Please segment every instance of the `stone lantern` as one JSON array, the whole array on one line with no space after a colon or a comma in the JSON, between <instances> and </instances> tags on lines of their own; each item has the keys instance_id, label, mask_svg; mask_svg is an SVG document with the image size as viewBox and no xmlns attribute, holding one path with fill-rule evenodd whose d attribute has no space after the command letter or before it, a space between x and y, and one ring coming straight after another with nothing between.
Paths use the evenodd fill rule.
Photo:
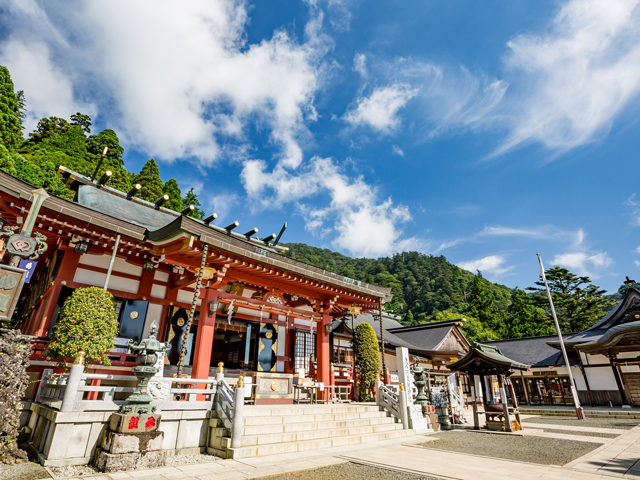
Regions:
<instances>
[{"instance_id":1,"label":"stone lantern","mask_svg":"<svg viewBox=\"0 0 640 480\"><path fill-rule=\"evenodd\" d=\"M97 458L96 465L98 469L104 472L109 472L163 466L166 460L166 451L162 449L164 432L158 431L161 415L155 412L155 407L151 405L153 398L148 391L149 381L159 370L154 366L158 359L158 352L164 351L168 348L159 342L156 337L158 327L154 320L151 327L149 336L136 345L133 340L129 341L129 352L139 351L136 357L137 366L132 369L137 379L137 388L127 399L127 403L121 406L118 412L111 415L109 427L103 439L102 448Z\"/></svg>"}]
</instances>

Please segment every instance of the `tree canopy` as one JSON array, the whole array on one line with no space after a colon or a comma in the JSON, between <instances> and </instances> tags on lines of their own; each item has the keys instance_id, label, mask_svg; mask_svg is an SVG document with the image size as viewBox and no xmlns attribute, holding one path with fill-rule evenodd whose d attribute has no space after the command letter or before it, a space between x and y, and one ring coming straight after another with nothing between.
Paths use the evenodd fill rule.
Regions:
<instances>
[{"instance_id":1,"label":"tree canopy","mask_svg":"<svg viewBox=\"0 0 640 480\"><path fill-rule=\"evenodd\" d=\"M67 189L64 182L56 175L59 166L64 166L84 176L99 178L107 169L113 172L109 186L126 193L134 183L141 183L143 190L139 198L154 202L163 194L166 186L171 189L170 200L165 206L177 211L181 210L183 201L178 183L173 178L165 184L161 179L158 166L154 160L148 161L139 174L134 175L125 168L124 150L115 131L107 128L92 135L93 122L89 115L77 112L68 119L52 116L40 119L35 129L24 139L22 121L25 115L25 98L22 91L16 92L8 69L0 65L0 168L37 187L45 188L49 193L69 199L74 198L74 192ZM185 198L191 205L201 206L192 188ZM204 219L204 212L198 208L193 216ZM101 156L106 146L108 150L104 160Z\"/></svg>"},{"instance_id":2,"label":"tree canopy","mask_svg":"<svg viewBox=\"0 0 640 480\"><path fill-rule=\"evenodd\" d=\"M605 297L606 291L593 284L588 276L579 276L572 273L568 269L556 266L545 271L545 273L561 329L564 333L581 331L591 326L606 314L606 309L616 304L616 300ZM541 276L534 286L527 289L538 293L533 296L534 304L544 310L548 318L552 316L544 284Z\"/></svg>"}]
</instances>

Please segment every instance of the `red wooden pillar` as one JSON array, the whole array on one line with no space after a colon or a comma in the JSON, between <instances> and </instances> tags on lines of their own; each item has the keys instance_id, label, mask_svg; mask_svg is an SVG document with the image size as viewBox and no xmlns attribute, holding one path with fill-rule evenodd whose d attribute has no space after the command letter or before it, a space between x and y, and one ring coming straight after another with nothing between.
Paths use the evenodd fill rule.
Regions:
<instances>
[{"instance_id":1,"label":"red wooden pillar","mask_svg":"<svg viewBox=\"0 0 640 480\"><path fill-rule=\"evenodd\" d=\"M322 382L326 385L330 385L330 364L331 360L330 351L329 337L324 326L331 323L331 316L323 313L321 321L317 322L316 346L317 360L317 368L316 379L318 382Z\"/></svg>"},{"instance_id":2,"label":"red wooden pillar","mask_svg":"<svg viewBox=\"0 0 640 480\"><path fill-rule=\"evenodd\" d=\"M192 378L205 379L209 379L209 373L215 328L215 322L216 312L211 312L209 308L209 302L218 301L218 291L212 288L206 288L204 296L201 305L195 344L194 361L192 368Z\"/></svg>"},{"instance_id":3,"label":"red wooden pillar","mask_svg":"<svg viewBox=\"0 0 640 480\"><path fill-rule=\"evenodd\" d=\"M38 329L34 334L36 336L45 336L49 331L55 310L57 304L58 298L62 288L61 284L55 284L48 298L48 302L47 304ZM47 301L45 298L45 302Z\"/></svg>"}]
</instances>

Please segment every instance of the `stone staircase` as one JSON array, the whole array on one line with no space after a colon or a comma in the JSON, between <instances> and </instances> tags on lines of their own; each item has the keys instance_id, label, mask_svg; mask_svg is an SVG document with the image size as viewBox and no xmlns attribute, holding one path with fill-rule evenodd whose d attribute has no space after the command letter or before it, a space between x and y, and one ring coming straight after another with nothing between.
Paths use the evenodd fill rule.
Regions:
<instances>
[{"instance_id":1,"label":"stone staircase","mask_svg":"<svg viewBox=\"0 0 640 480\"><path fill-rule=\"evenodd\" d=\"M210 437L208 452L227 458L244 458L286 453L372 442L414 435L414 430L403 430L402 425L377 406L369 404L361 404L333 405L244 406L242 447L231 448L230 432L218 418L212 418L210 424L212 429Z\"/></svg>"}]
</instances>

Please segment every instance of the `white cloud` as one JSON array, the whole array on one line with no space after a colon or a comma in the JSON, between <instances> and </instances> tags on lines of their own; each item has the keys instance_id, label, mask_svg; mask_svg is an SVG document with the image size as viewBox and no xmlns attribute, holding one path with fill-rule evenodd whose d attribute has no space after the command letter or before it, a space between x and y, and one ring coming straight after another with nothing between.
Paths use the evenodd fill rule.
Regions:
<instances>
[{"instance_id":1,"label":"white cloud","mask_svg":"<svg viewBox=\"0 0 640 480\"><path fill-rule=\"evenodd\" d=\"M277 166L269 173L266 162L259 160L250 160L245 162L242 177L246 191L256 204L262 208L267 206L276 207L289 202L296 202L299 211L305 219L307 229L322 237L331 232L336 234L333 245L354 255L370 257L376 257L405 249L417 249L421 244L417 238L402 239L402 225L412 219L407 207L400 205L394 205L391 199L380 201L375 188L367 184L362 177L350 178L344 174L331 158L314 157L297 171L291 171L282 165ZM320 195L328 196L329 203L326 207L318 208L304 202L305 200ZM333 224L332 228L325 225Z\"/></svg>"},{"instance_id":2,"label":"white cloud","mask_svg":"<svg viewBox=\"0 0 640 480\"><path fill-rule=\"evenodd\" d=\"M392 150L392 152L396 155L403 157L404 157L404 151L397 145L393 145Z\"/></svg>"},{"instance_id":3,"label":"white cloud","mask_svg":"<svg viewBox=\"0 0 640 480\"><path fill-rule=\"evenodd\" d=\"M577 252L569 252L557 255L551 259L551 264L565 267L579 275L597 278L603 270L611 265L613 261L606 252L596 252L581 251Z\"/></svg>"},{"instance_id":4,"label":"white cloud","mask_svg":"<svg viewBox=\"0 0 640 480\"><path fill-rule=\"evenodd\" d=\"M368 74L366 62L366 55L361 53L362 54L356 54L354 58L354 70L358 72L362 77L366 78Z\"/></svg>"},{"instance_id":5,"label":"white cloud","mask_svg":"<svg viewBox=\"0 0 640 480\"><path fill-rule=\"evenodd\" d=\"M368 126L377 131L383 133L390 133L399 126L400 120L397 114L400 109L405 106L410 99L415 96L416 91L406 84L395 84L388 86L375 88L369 97L358 97L355 108L350 109L343 117L345 121L353 126Z\"/></svg>"},{"instance_id":6,"label":"white cloud","mask_svg":"<svg viewBox=\"0 0 640 480\"><path fill-rule=\"evenodd\" d=\"M640 267L640 261L636 260L634 262L636 266Z\"/></svg>"},{"instance_id":7,"label":"white cloud","mask_svg":"<svg viewBox=\"0 0 640 480\"><path fill-rule=\"evenodd\" d=\"M461 268L475 273L478 270L484 274L488 274L493 277L498 277L506 273L515 268L514 266L503 266L506 261L506 256L502 255L490 255L485 257L469 261L463 261L456 264Z\"/></svg>"},{"instance_id":8,"label":"white cloud","mask_svg":"<svg viewBox=\"0 0 640 480\"><path fill-rule=\"evenodd\" d=\"M586 235L582 229L574 231L561 229L552 225L540 225L529 227L485 226L483 230L467 237L460 237L442 242L433 252L435 254L452 247L465 243L472 242L476 242L483 238L488 237L517 236L534 240L536 239L566 243L569 247L576 248L583 244Z\"/></svg>"},{"instance_id":9,"label":"white cloud","mask_svg":"<svg viewBox=\"0 0 640 480\"><path fill-rule=\"evenodd\" d=\"M540 142L549 148L564 151L597 139L608 132L615 117L638 96L640 89L640 32L637 27L640 17L637 0L571 0L562 7L545 33L539 35L521 34L508 43L509 52L505 60L509 82L514 90L505 107L510 133L497 154L531 141Z\"/></svg>"},{"instance_id":10,"label":"white cloud","mask_svg":"<svg viewBox=\"0 0 640 480\"><path fill-rule=\"evenodd\" d=\"M321 34L322 11L315 12L306 29L306 39L303 44L280 30L256 45L246 42L247 5L240 0L192 1L181 3L162 1L115 1L68 4L64 2L31 3L30 8L10 7L2 23L16 26L2 45L3 58L14 77L19 79L37 77L39 85L64 86L58 99L45 105L44 113L60 115L76 109L76 99L66 91L100 100L103 108L111 108L109 117L125 143L160 159L169 160L193 156L207 164L220 157L222 140L243 141L247 124L256 120L267 127L272 141L281 148L281 160L294 167L302 161L302 147L310 136L307 125L318 117L312 104L322 73L321 58L330 46L330 40ZM45 42L52 55L34 50L29 61L15 61L24 45L37 46ZM52 97L46 90L33 92L33 81L25 85L16 85L27 90L28 110L34 106L32 95ZM42 24L63 26L53 33ZM39 62L30 62L37 53Z\"/></svg>"},{"instance_id":11,"label":"white cloud","mask_svg":"<svg viewBox=\"0 0 640 480\"><path fill-rule=\"evenodd\" d=\"M210 202L212 209L218 216L217 221L231 220L227 218L229 214L232 209L239 201L239 196L234 193L220 193L211 197ZM234 219L231 221L236 221Z\"/></svg>"},{"instance_id":12,"label":"white cloud","mask_svg":"<svg viewBox=\"0 0 640 480\"><path fill-rule=\"evenodd\" d=\"M94 117L97 110L95 104L79 101L74 98L73 83L51 59L49 48L46 43L39 41L23 41L14 39L0 45L0 64L9 66L12 79L17 90L24 90L27 104L27 116L24 122L26 133L33 131L41 118L53 115L66 118L79 111Z\"/></svg>"},{"instance_id":13,"label":"white cloud","mask_svg":"<svg viewBox=\"0 0 640 480\"><path fill-rule=\"evenodd\" d=\"M632 208L630 215L631 218L630 224L634 226L640 226L640 205L635 199L636 195L634 192L623 204Z\"/></svg>"}]
</instances>

